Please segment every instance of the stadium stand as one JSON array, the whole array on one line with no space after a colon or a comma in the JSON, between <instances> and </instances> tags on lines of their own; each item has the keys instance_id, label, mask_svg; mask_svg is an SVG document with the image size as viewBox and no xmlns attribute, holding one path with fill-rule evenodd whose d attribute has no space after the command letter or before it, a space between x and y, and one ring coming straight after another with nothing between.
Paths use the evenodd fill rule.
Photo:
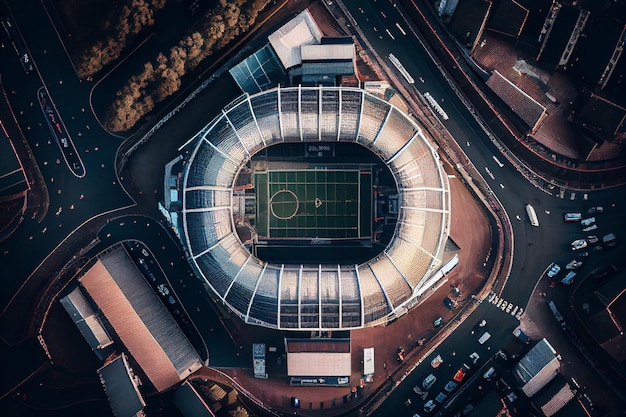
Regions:
<instances>
[{"instance_id":1,"label":"stadium stand","mask_svg":"<svg viewBox=\"0 0 626 417\"><path fill-rule=\"evenodd\" d=\"M192 267L224 303L246 322L277 329L351 329L374 325L394 318L412 298L419 288L440 268L450 220L449 186L435 150L416 123L383 99L357 87L278 87L251 95L245 94L229 105L188 142L181 154L184 158L181 186L183 201L179 214L179 233ZM368 147L387 162L395 179L399 197L398 222L395 233L383 254L360 265L309 265L305 266L264 263L248 252L236 235L230 207L230 198L238 172L256 152L273 143L320 141L356 142Z\"/></svg>"}]
</instances>

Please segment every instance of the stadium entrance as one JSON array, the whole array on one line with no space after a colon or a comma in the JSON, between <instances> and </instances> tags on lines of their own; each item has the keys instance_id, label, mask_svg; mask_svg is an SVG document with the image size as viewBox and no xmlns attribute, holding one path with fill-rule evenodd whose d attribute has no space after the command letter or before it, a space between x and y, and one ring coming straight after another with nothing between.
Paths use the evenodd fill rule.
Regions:
<instances>
[{"instance_id":1,"label":"stadium entrance","mask_svg":"<svg viewBox=\"0 0 626 417\"><path fill-rule=\"evenodd\" d=\"M266 262L289 263L359 263L371 259L383 250L391 239L397 219L388 198L397 194L393 178L385 164L369 150L356 143L289 143L272 146L253 156L248 165L239 175L235 194L235 219L240 238L254 255Z\"/></svg>"}]
</instances>

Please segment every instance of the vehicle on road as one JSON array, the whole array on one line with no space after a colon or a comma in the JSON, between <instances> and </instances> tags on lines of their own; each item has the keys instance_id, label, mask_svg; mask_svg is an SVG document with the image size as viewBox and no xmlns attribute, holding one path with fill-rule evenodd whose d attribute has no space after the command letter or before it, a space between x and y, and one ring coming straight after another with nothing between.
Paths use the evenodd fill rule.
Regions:
<instances>
[{"instance_id":1,"label":"vehicle on road","mask_svg":"<svg viewBox=\"0 0 626 417\"><path fill-rule=\"evenodd\" d=\"M422 385L422 386L425 390L429 390L436 381L436 378L434 374L430 374L423 380Z\"/></svg>"},{"instance_id":2,"label":"vehicle on road","mask_svg":"<svg viewBox=\"0 0 626 417\"><path fill-rule=\"evenodd\" d=\"M575 270L581 267L582 265L582 261L572 260L566 265L566 269L569 270Z\"/></svg>"},{"instance_id":3,"label":"vehicle on road","mask_svg":"<svg viewBox=\"0 0 626 417\"><path fill-rule=\"evenodd\" d=\"M577 222L581 220L582 218L582 213L566 213L564 216L564 221L567 222Z\"/></svg>"},{"instance_id":4,"label":"vehicle on road","mask_svg":"<svg viewBox=\"0 0 626 417\"><path fill-rule=\"evenodd\" d=\"M445 393L441 392L436 396L435 401L441 404L443 404L446 400L448 397Z\"/></svg>"},{"instance_id":5,"label":"vehicle on road","mask_svg":"<svg viewBox=\"0 0 626 417\"><path fill-rule=\"evenodd\" d=\"M560 272L561 268L558 264L554 263L552 263L547 273L547 276L551 278L555 276Z\"/></svg>"},{"instance_id":6,"label":"vehicle on road","mask_svg":"<svg viewBox=\"0 0 626 417\"><path fill-rule=\"evenodd\" d=\"M474 352L469 356L472 362L472 364L476 364L480 358L479 354L476 352Z\"/></svg>"},{"instance_id":7,"label":"vehicle on road","mask_svg":"<svg viewBox=\"0 0 626 417\"><path fill-rule=\"evenodd\" d=\"M444 390L450 393L454 391L458 386L458 385L459 384L454 381L450 381L445 385Z\"/></svg>"},{"instance_id":8,"label":"vehicle on road","mask_svg":"<svg viewBox=\"0 0 626 417\"><path fill-rule=\"evenodd\" d=\"M561 281L562 284L567 285L571 285L576 275L576 273L572 271L570 271Z\"/></svg>"},{"instance_id":9,"label":"vehicle on road","mask_svg":"<svg viewBox=\"0 0 626 417\"><path fill-rule=\"evenodd\" d=\"M536 212L532 205L528 204L526 206L526 211L529 218L530 223L532 226L539 227L539 223Z\"/></svg>"},{"instance_id":10,"label":"vehicle on road","mask_svg":"<svg viewBox=\"0 0 626 417\"><path fill-rule=\"evenodd\" d=\"M571 244L571 249L574 251L585 248L588 244L586 240L584 239L576 239L578 240L574 240Z\"/></svg>"},{"instance_id":11,"label":"vehicle on road","mask_svg":"<svg viewBox=\"0 0 626 417\"><path fill-rule=\"evenodd\" d=\"M432 400L428 400L424 405L424 410L425 412L429 412L433 411L436 407L436 405L434 401Z\"/></svg>"},{"instance_id":12,"label":"vehicle on road","mask_svg":"<svg viewBox=\"0 0 626 417\"><path fill-rule=\"evenodd\" d=\"M484 332L478 340L478 341L480 344L484 344L491 336L489 332Z\"/></svg>"},{"instance_id":13,"label":"vehicle on road","mask_svg":"<svg viewBox=\"0 0 626 417\"><path fill-rule=\"evenodd\" d=\"M591 207L587 212L587 214L590 214L603 213L604 210L602 206L597 206L595 207Z\"/></svg>"},{"instance_id":14,"label":"vehicle on road","mask_svg":"<svg viewBox=\"0 0 626 417\"><path fill-rule=\"evenodd\" d=\"M440 354L436 356L431 361L431 365L433 368L437 368L438 367L444 362Z\"/></svg>"}]
</instances>

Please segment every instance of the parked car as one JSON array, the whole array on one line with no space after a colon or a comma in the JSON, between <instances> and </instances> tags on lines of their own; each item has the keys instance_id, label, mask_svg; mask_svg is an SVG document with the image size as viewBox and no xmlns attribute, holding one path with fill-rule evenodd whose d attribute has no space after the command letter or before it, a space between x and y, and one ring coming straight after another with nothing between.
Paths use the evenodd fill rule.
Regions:
<instances>
[{"instance_id":1,"label":"parked car","mask_svg":"<svg viewBox=\"0 0 626 417\"><path fill-rule=\"evenodd\" d=\"M457 306L457 302L448 297L445 297L443 303L444 301L444 304L448 309L452 310Z\"/></svg>"},{"instance_id":2,"label":"parked car","mask_svg":"<svg viewBox=\"0 0 626 417\"><path fill-rule=\"evenodd\" d=\"M434 374L430 374L423 380L422 385L422 386L425 390L429 390L436 381L436 378Z\"/></svg>"},{"instance_id":3,"label":"parked car","mask_svg":"<svg viewBox=\"0 0 626 417\"><path fill-rule=\"evenodd\" d=\"M476 364L480 358L480 357L477 352L472 352L474 353L470 354L470 358L472 362L472 364Z\"/></svg>"},{"instance_id":4,"label":"parked car","mask_svg":"<svg viewBox=\"0 0 626 417\"><path fill-rule=\"evenodd\" d=\"M425 412L429 412L433 411L436 407L436 405L433 400L428 400L424 405L424 410Z\"/></svg>"},{"instance_id":5,"label":"parked car","mask_svg":"<svg viewBox=\"0 0 626 417\"><path fill-rule=\"evenodd\" d=\"M583 232L588 232L599 229L597 228L599 227L595 224L592 225L584 228L583 227Z\"/></svg>"},{"instance_id":6,"label":"parked car","mask_svg":"<svg viewBox=\"0 0 626 417\"><path fill-rule=\"evenodd\" d=\"M466 375L466 370L463 368L459 368L453 377L453 380L457 382L462 382Z\"/></svg>"},{"instance_id":7,"label":"parked car","mask_svg":"<svg viewBox=\"0 0 626 417\"><path fill-rule=\"evenodd\" d=\"M603 236L602 241L602 242L608 246L615 246L616 242L616 237L614 233L610 233L608 234Z\"/></svg>"},{"instance_id":8,"label":"parked car","mask_svg":"<svg viewBox=\"0 0 626 417\"><path fill-rule=\"evenodd\" d=\"M491 367L483 374L483 378L489 381L490 380L494 377L496 376L496 372L494 368L492 367Z\"/></svg>"},{"instance_id":9,"label":"parked car","mask_svg":"<svg viewBox=\"0 0 626 417\"><path fill-rule=\"evenodd\" d=\"M603 211L604 211L602 206L595 206L597 207L592 207L586 212L589 214L603 213Z\"/></svg>"},{"instance_id":10,"label":"parked car","mask_svg":"<svg viewBox=\"0 0 626 417\"><path fill-rule=\"evenodd\" d=\"M433 325L436 327L443 325L443 317L439 316L438 318L433 321Z\"/></svg>"},{"instance_id":11,"label":"parked car","mask_svg":"<svg viewBox=\"0 0 626 417\"><path fill-rule=\"evenodd\" d=\"M584 252L579 252L579 253L575 255L580 258L585 258L589 256L589 252L587 251L582 251Z\"/></svg>"},{"instance_id":12,"label":"parked car","mask_svg":"<svg viewBox=\"0 0 626 417\"><path fill-rule=\"evenodd\" d=\"M414 386L413 391L418 395L424 395L425 393L419 385L415 385L417 386Z\"/></svg>"},{"instance_id":13,"label":"parked car","mask_svg":"<svg viewBox=\"0 0 626 417\"><path fill-rule=\"evenodd\" d=\"M551 278L555 276L560 272L561 268L558 264L554 263L552 263L547 273L547 276Z\"/></svg>"},{"instance_id":14,"label":"parked car","mask_svg":"<svg viewBox=\"0 0 626 417\"><path fill-rule=\"evenodd\" d=\"M586 227L591 225L595 223L596 221L595 217L589 217L591 218L587 218L580 221L581 225Z\"/></svg>"},{"instance_id":15,"label":"parked car","mask_svg":"<svg viewBox=\"0 0 626 417\"><path fill-rule=\"evenodd\" d=\"M528 344L530 343L530 338L525 334L521 328L516 328L513 332L513 334L521 343Z\"/></svg>"},{"instance_id":16,"label":"parked car","mask_svg":"<svg viewBox=\"0 0 626 417\"><path fill-rule=\"evenodd\" d=\"M599 242L599 238L598 237L594 235L589 235L591 236L587 236L587 242L590 244L594 244Z\"/></svg>"},{"instance_id":17,"label":"parked car","mask_svg":"<svg viewBox=\"0 0 626 417\"><path fill-rule=\"evenodd\" d=\"M567 285L571 285L576 275L576 273L572 271L570 271L561 281L562 284Z\"/></svg>"},{"instance_id":18,"label":"parked car","mask_svg":"<svg viewBox=\"0 0 626 417\"><path fill-rule=\"evenodd\" d=\"M448 397L445 393L441 392L436 396L435 401L441 404L443 404L446 400Z\"/></svg>"},{"instance_id":19,"label":"parked car","mask_svg":"<svg viewBox=\"0 0 626 417\"><path fill-rule=\"evenodd\" d=\"M581 267L582 265L582 261L572 260L566 265L566 269L569 270L575 270Z\"/></svg>"},{"instance_id":20,"label":"parked car","mask_svg":"<svg viewBox=\"0 0 626 417\"><path fill-rule=\"evenodd\" d=\"M578 240L574 240L571 244L571 249L574 251L587 247L588 245L587 241L584 239L576 239Z\"/></svg>"},{"instance_id":21,"label":"parked car","mask_svg":"<svg viewBox=\"0 0 626 417\"><path fill-rule=\"evenodd\" d=\"M454 391L458 386L458 383L457 383L453 381L450 381L445 385L444 390L450 393Z\"/></svg>"},{"instance_id":22,"label":"parked car","mask_svg":"<svg viewBox=\"0 0 626 417\"><path fill-rule=\"evenodd\" d=\"M431 361L431 365L433 368L437 368L438 367L444 362L440 354L436 356Z\"/></svg>"}]
</instances>

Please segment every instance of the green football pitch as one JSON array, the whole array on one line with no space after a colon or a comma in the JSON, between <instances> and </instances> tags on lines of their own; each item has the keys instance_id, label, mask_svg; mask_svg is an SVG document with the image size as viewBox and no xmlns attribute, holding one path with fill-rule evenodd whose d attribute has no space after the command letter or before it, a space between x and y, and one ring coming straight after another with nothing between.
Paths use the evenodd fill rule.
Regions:
<instances>
[{"instance_id":1,"label":"green football pitch","mask_svg":"<svg viewBox=\"0 0 626 417\"><path fill-rule=\"evenodd\" d=\"M359 169L351 170L284 170L268 171L255 174L256 208L256 230L259 235L268 238L320 238L341 239L361 237L360 207L361 199L361 177ZM367 175L369 182L371 175Z\"/></svg>"}]
</instances>

